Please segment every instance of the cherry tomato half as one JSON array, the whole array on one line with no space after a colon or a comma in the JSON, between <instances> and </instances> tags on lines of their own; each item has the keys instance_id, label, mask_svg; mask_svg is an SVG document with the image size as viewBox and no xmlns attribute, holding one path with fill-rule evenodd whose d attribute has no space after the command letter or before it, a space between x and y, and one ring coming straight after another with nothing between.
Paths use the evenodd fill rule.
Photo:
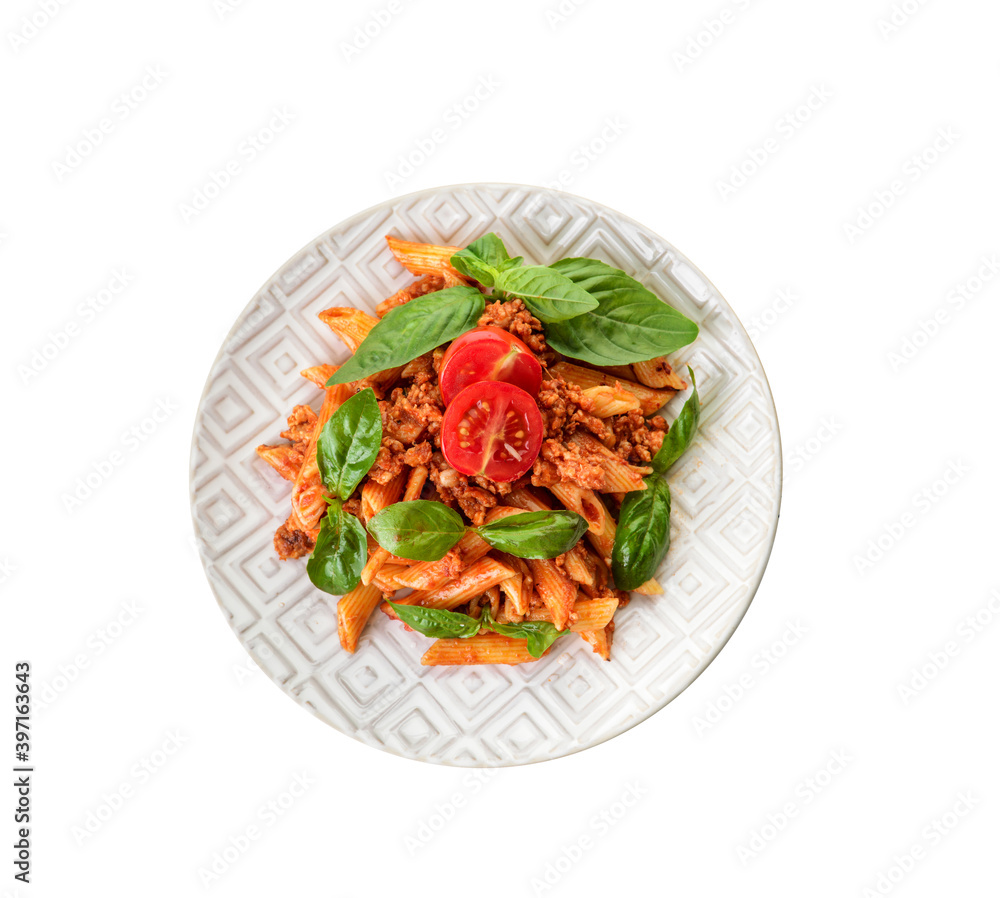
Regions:
<instances>
[{"instance_id":1,"label":"cherry tomato half","mask_svg":"<svg viewBox=\"0 0 1000 898\"><path fill-rule=\"evenodd\" d=\"M440 387L443 399L446 405L463 389L474 383L485 381L499 381L512 384L526 391L532 396L537 396L542 380L542 368L537 358L520 339L497 327L486 326L473 329L454 340L443 357L440 375Z\"/></svg>"},{"instance_id":2,"label":"cherry tomato half","mask_svg":"<svg viewBox=\"0 0 1000 898\"><path fill-rule=\"evenodd\" d=\"M543 437L543 419L534 398L518 387L498 381L481 381L463 389L447 407L441 426L442 448L445 458L454 469L466 475L481 474L496 482L511 482L529 471L539 452Z\"/></svg>"}]
</instances>

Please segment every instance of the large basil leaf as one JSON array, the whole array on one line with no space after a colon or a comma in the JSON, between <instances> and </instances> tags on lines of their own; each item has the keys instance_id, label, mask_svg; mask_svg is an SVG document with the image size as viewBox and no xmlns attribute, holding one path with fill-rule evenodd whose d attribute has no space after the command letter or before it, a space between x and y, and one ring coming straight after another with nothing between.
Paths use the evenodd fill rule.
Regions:
<instances>
[{"instance_id":1,"label":"large basil leaf","mask_svg":"<svg viewBox=\"0 0 1000 898\"><path fill-rule=\"evenodd\" d=\"M367 542L364 529L354 516L343 511L340 501L335 499L330 505L321 523L314 550L307 562L307 573L313 584L320 589L333 595L343 595L357 586L367 559Z\"/></svg>"},{"instance_id":2,"label":"large basil leaf","mask_svg":"<svg viewBox=\"0 0 1000 898\"><path fill-rule=\"evenodd\" d=\"M475 287L464 285L449 288L425 295L393 309L371 330L352 357L327 381L327 386L350 382L401 365L452 340L476 326L485 308L485 298Z\"/></svg>"},{"instance_id":3,"label":"large basil leaf","mask_svg":"<svg viewBox=\"0 0 1000 898\"><path fill-rule=\"evenodd\" d=\"M501 269L511 259L501 239L491 231L451 257L451 265L462 274L477 281L487 287L492 287Z\"/></svg>"},{"instance_id":4,"label":"large basil leaf","mask_svg":"<svg viewBox=\"0 0 1000 898\"><path fill-rule=\"evenodd\" d=\"M351 397L340 406L323 427L317 442L317 463L324 485L333 496L347 500L374 463L381 445L382 433L381 417L375 394L370 387Z\"/></svg>"},{"instance_id":5,"label":"large basil leaf","mask_svg":"<svg viewBox=\"0 0 1000 898\"><path fill-rule=\"evenodd\" d=\"M695 437L700 419L701 408L693 369L689 365L688 370L692 387L692 394L686 401L680 413L670 427L659 450L652 460L652 466L656 475L664 475L687 449Z\"/></svg>"},{"instance_id":6,"label":"large basil leaf","mask_svg":"<svg viewBox=\"0 0 1000 898\"><path fill-rule=\"evenodd\" d=\"M441 559L466 531L465 523L457 512L440 502L420 500L392 504L381 510L368 521L368 530L382 548L399 557L421 561L435 561Z\"/></svg>"},{"instance_id":7,"label":"large basil leaf","mask_svg":"<svg viewBox=\"0 0 1000 898\"><path fill-rule=\"evenodd\" d=\"M492 619L489 606L484 604L482 614L482 629L491 629L500 634L512 638L525 639L528 651L533 657L538 658L561 636L569 630L559 630L549 621L527 621L505 624L499 623Z\"/></svg>"},{"instance_id":8,"label":"large basil leaf","mask_svg":"<svg viewBox=\"0 0 1000 898\"><path fill-rule=\"evenodd\" d=\"M645 479L647 490L627 492L622 504L612 554L612 572L617 588L625 590L634 589L652 578L668 550L670 534L669 524L671 501L669 485L656 475L651 475Z\"/></svg>"},{"instance_id":9,"label":"large basil leaf","mask_svg":"<svg viewBox=\"0 0 1000 898\"><path fill-rule=\"evenodd\" d=\"M476 532L493 547L516 557L531 559L550 559L569 551L579 540L588 527L588 522L580 515L571 511L556 510L532 512L508 516L476 528Z\"/></svg>"},{"instance_id":10,"label":"large basil leaf","mask_svg":"<svg viewBox=\"0 0 1000 898\"><path fill-rule=\"evenodd\" d=\"M546 328L546 339L553 348L567 356L596 365L618 365L647 360L672 352L694 341L698 334L698 326L625 273L597 260L570 258L554 263L552 269L569 279L598 302L597 307L569 321L555 321Z\"/></svg>"},{"instance_id":11,"label":"large basil leaf","mask_svg":"<svg viewBox=\"0 0 1000 898\"><path fill-rule=\"evenodd\" d=\"M467 638L475 635L480 631L481 625L480 621L466 614L416 605L399 604L386 600L402 621L414 630L426 636L437 638Z\"/></svg>"},{"instance_id":12,"label":"large basil leaf","mask_svg":"<svg viewBox=\"0 0 1000 898\"><path fill-rule=\"evenodd\" d=\"M493 287L506 294L521 298L535 317L545 322L557 322L574 318L598 307L598 301L585 290L580 288L568 277L552 268L544 266L527 266L514 268L506 268L498 273Z\"/></svg>"}]
</instances>

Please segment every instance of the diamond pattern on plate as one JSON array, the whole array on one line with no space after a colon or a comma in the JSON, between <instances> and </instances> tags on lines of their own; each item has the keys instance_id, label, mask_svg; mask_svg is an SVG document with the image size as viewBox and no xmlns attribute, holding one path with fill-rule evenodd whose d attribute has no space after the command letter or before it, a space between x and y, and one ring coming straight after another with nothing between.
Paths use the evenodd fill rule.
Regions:
<instances>
[{"instance_id":1,"label":"diamond pattern on plate","mask_svg":"<svg viewBox=\"0 0 1000 898\"><path fill-rule=\"evenodd\" d=\"M724 644L749 605L764 569L775 529L780 497L780 445L775 411L761 365L740 323L710 282L669 244L641 225L594 203L548 189L489 184L426 191L391 201L354 216L300 251L257 293L235 324L211 372L197 418L191 456L191 494L196 536L211 587L234 632L264 671L293 698L333 727L369 745L415 759L463 766L516 764L558 757L602 741L647 718L686 688ZM353 656L339 647L334 598L311 587L302 562L277 563L271 544L272 533L287 513L288 486L254 455L258 443L276 442L292 404L319 404L320 392L297 375L310 364L342 361L347 353L315 314L332 305L352 305L367 310L412 280L385 248L384 234L461 246L490 230L502 234L511 252L543 265L563 256L595 256L630 273L701 325L698 342L676 354L675 363L695 368L703 401L702 430L693 448L671 474L674 503L671 549L658 575L666 590L661 596L637 597L618 615L611 663L603 662L577 636L564 637L542 661L516 667L424 668L419 661L430 641L375 613ZM684 401L679 395L668 405L667 416L674 417Z\"/></svg>"}]
</instances>

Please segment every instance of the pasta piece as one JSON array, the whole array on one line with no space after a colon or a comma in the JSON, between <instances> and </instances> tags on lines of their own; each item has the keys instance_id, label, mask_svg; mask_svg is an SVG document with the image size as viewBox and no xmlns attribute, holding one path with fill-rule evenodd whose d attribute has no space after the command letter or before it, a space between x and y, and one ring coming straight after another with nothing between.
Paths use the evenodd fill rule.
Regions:
<instances>
[{"instance_id":1,"label":"pasta piece","mask_svg":"<svg viewBox=\"0 0 1000 898\"><path fill-rule=\"evenodd\" d=\"M521 508L500 506L496 506L488 511L485 518L485 523L491 523L497 520L513 515L523 514L527 511Z\"/></svg>"},{"instance_id":2,"label":"pasta piece","mask_svg":"<svg viewBox=\"0 0 1000 898\"><path fill-rule=\"evenodd\" d=\"M477 596L506 579L513 576L516 572L496 559L485 557L471 565L456 578L435 590L417 591L399 601L408 604L418 604L428 607L451 610Z\"/></svg>"},{"instance_id":3,"label":"pasta piece","mask_svg":"<svg viewBox=\"0 0 1000 898\"><path fill-rule=\"evenodd\" d=\"M641 404L637 396L619 386L595 386L582 391L582 395L591 400L593 405L589 413L598 418L604 418L627 413L641 408Z\"/></svg>"},{"instance_id":4,"label":"pasta piece","mask_svg":"<svg viewBox=\"0 0 1000 898\"><path fill-rule=\"evenodd\" d=\"M562 573L554 561L546 559L528 559L527 563L535 580L535 590L551 614L553 624L559 629L566 629L572 609L578 593L578 586Z\"/></svg>"},{"instance_id":5,"label":"pasta piece","mask_svg":"<svg viewBox=\"0 0 1000 898\"><path fill-rule=\"evenodd\" d=\"M568 442L580 448L589 456L597 459L605 476L605 484L601 492L627 492L647 489L643 479L653 468L630 465L620 456L605 446L590 434L577 432L570 436Z\"/></svg>"},{"instance_id":6,"label":"pasta piece","mask_svg":"<svg viewBox=\"0 0 1000 898\"><path fill-rule=\"evenodd\" d=\"M392 558L390 552L381 546L377 546L370 554L367 562L363 569L361 576L362 583L370 584L380 568ZM417 466L410 471L406 488L402 501L412 501L419 496L428 476L428 470L426 466ZM403 476L401 472L391 483ZM407 559L395 559L405 563ZM364 489L362 499L362 507L364 504Z\"/></svg>"},{"instance_id":7,"label":"pasta piece","mask_svg":"<svg viewBox=\"0 0 1000 898\"><path fill-rule=\"evenodd\" d=\"M376 307L376 314L381 319L393 309L421 296L443 289L446 285L444 277L436 274L431 274L423 277L414 283L406 287L379 303Z\"/></svg>"},{"instance_id":8,"label":"pasta piece","mask_svg":"<svg viewBox=\"0 0 1000 898\"><path fill-rule=\"evenodd\" d=\"M647 386L660 389L667 388L676 391L685 390L687 385L683 378L674 372L666 357L662 356L651 360L633 363L632 368L635 378L641 383Z\"/></svg>"},{"instance_id":9,"label":"pasta piece","mask_svg":"<svg viewBox=\"0 0 1000 898\"><path fill-rule=\"evenodd\" d=\"M351 307L332 307L319 313L319 317L345 344L352 352L356 352L367 335L378 323L377 319L358 309Z\"/></svg>"},{"instance_id":10,"label":"pasta piece","mask_svg":"<svg viewBox=\"0 0 1000 898\"><path fill-rule=\"evenodd\" d=\"M595 366L600 373L605 374L617 379L634 380L636 379L631 365L624 365L600 366Z\"/></svg>"},{"instance_id":11,"label":"pasta piece","mask_svg":"<svg viewBox=\"0 0 1000 898\"><path fill-rule=\"evenodd\" d=\"M399 575L400 585L414 589L431 591L443 585L450 580L458 576L460 572L488 554L492 548L477 534L469 529L460 539L449 553L442 560L431 562L419 562L410 566L408 570Z\"/></svg>"},{"instance_id":12,"label":"pasta piece","mask_svg":"<svg viewBox=\"0 0 1000 898\"><path fill-rule=\"evenodd\" d=\"M382 599L382 592L377 586L360 584L340 598L337 605L338 632L342 648L351 653L355 652L360 636L371 614Z\"/></svg>"},{"instance_id":13,"label":"pasta piece","mask_svg":"<svg viewBox=\"0 0 1000 898\"><path fill-rule=\"evenodd\" d=\"M263 445L257 447L256 452L266 462L285 480L294 482L303 462L303 455L290 445L283 445L271 446Z\"/></svg>"},{"instance_id":14,"label":"pasta piece","mask_svg":"<svg viewBox=\"0 0 1000 898\"><path fill-rule=\"evenodd\" d=\"M428 468L423 465L412 468L408 479L405 493L402 500L408 502L418 499L425 484L428 478Z\"/></svg>"},{"instance_id":15,"label":"pasta piece","mask_svg":"<svg viewBox=\"0 0 1000 898\"><path fill-rule=\"evenodd\" d=\"M387 234L386 240L391 251L398 261L413 274L422 275L435 274L443 277L447 273L465 283L460 274L450 264L451 256L460 251L461 247L445 246L405 241Z\"/></svg>"},{"instance_id":16,"label":"pasta piece","mask_svg":"<svg viewBox=\"0 0 1000 898\"><path fill-rule=\"evenodd\" d=\"M633 592L643 595L656 595L663 594L664 590L661 584L654 578L653 578L633 590Z\"/></svg>"},{"instance_id":17,"label":"pasta piece","mask_svg":"<svg viewBox=\"0 0 1000 898\"><path fill-rule=\"evenodd\" d=\"M500 610L500 591L499 587L495 585L484 592L483 599L489 604L491 617L495 620L499 614Z\"/></svg>"},{"instance_id":18,"label":"pasta piece","mask_svg":"<svg viewBox=\"0 0 1000 898\"><path fill-rule=\"evenodd\" d=\"M594 585L595 581L595 566L589 553L586 548L578 543L562 556L564 569L571 580L579 584Z\"/></svg>"},{"instance_id":19,"label":"pasta piece","mask_svg":"<svg viewBox=\"0 0 1000 898\"><path fill-rule=\"evenodd\" d=\"M372 583L377 586L385 593L390 594L394 594L397 590L401 588L397 580L398 574L406 569L406 565L400 565L389 563L385 563L372 579Z\"/></svg>"},{"instance_id":20,"label":"pasta piece","mask_svg":"<svg viewBox=\"0 0 1000 898\"><path fill-rule=\"evenodd\" d=\"M299 530L313 530L318 528L320 519L326 509L325 499L328 495L321 478L316 457L316 446L320 432L331 416L352 394L350 386L345 384L328 388L301 466L292 489L291 500L292 515L290 519Z\"/></svg>"},{"instance_id":21,"label":"pasta piece","mask_svg":"<svg viewBox=\"0 0 1000 898\"><path fill-rule=\"evenodd\" d=\"M537 493L525 488L516 488L509 493L505 500L509 506L532 512L536 511L551 510L551 504L542 499Z\"/></svg>"},{"instance_id":22,"label":"pasta piece","mask_svg":"<svg viewBox=\"0 0 1000 898\"><path fill-rule=\"evenodd\" d=\"M614 518L595 492L589 499L588 505L592 503L600 506L601 512L598 517L599 528L595 527L590 528L586 535L591 544L605 564L610 568L612 552L616 530L616 523Z\"/></svg>"},{"instance_id":23,"label":"pasta piece","mask_svg":"<svg viewBox=\"0 0 1000 898\"><path fill-rule=\"evenodd\" d=\"M338 370L339 366L328 364L323 364L304 369L301 373L301 375L317 386L324 389L328 379Z\"/></svg>"},{"instance_id":24,"label":"pasta piece","mask_svg":"<svg viewBox=\"0 0 1000 898\"><path fill-rule=\"evenodd\" d=\"M520 621L528 609L527 597L523 595L523 575L518 571L515 575L500 582L499 587L504 596L504 603L502 615L496 619L506 622Z\"/></svg>"},{"instance_id":25,"label":"pasta piece","mask_svg":"<svg viewBox=\"0 0 1000 898\"><path fill-rule=\"evenodd\" d=\"M381 568L387 563L390 554L387 550L380 546L376 546L369 554L367 561L361 573L361 583L366 585L371 584Z\"/></svg>"},{"instance_id":26,"label":"pasta piece","mask_svg":"<svg viewBox=\"0 0 1000 898\"><path fill-rule=\"evenodd\" d=\"M602 511L600 529L591 529L587 531L586 536L597 553L596 561L604 566L604 581L607 582L607 570L610 566L616 530L616 523L614 518L601 501L597 495L593 493L591 500L595 505L599 504ZM641 594L654 595L664 591L655 579L646 582L634 591Z\"/></svg>"},{"instance_id":27,"label":"pasta piece","mask_svg":"<svg viewBox=\"0 0 1000 898\"><path fill-rule=\"evenodd\" d=\"M610 661L610 641L608 635L604 629L579 632L581 637L592 647L593 651L606 661Z\"/></svg>"},{"instance_id":28,"label":"pasta piece","mask_svg":"<svg viewBox=\"0 0 1000 898\"><path fill-rule=\"evenodd\" d=\"M570 628L574 632L581 632L589 630L603 629L611 620L619 604L618 598L612 595L589 599L579 599L574 606ZM532 621L547 621L552 622L552 616L548 608L536 608L529 612L526 619Z\"/></svg>"},{"instance_id":29,"label":"pasta piece","mask_svg":"<svg viewBox=\"0 0 1000 898\"><path fill-rule=\"evenodd\" d=\"M534 579L525 559L498 552L497 556L509 567L516 572L509 580L502 581L499 585L502 592L509 597L509 608L506 612L509 620L519 619L529 610L531 600L534 594ZM519 595L514 592L519 586Z\"/></svg>"},{"instance_id":30,"label":"pasta piece","mask_svg":"<svg viewBox=\"0 0 1000 898\"><path fill-rule=\"evenodd\" d=\"M561 482L548 487L564 506L580 515L588 522L589 530L596 533L602 532L605 526L605 519L608 514L607 509L594 491L572 483Z\"/></svg>"},{"instance_id":31,"label":"pasta piece","mask_svg":"<svg viewBox=\"0 0 1000 898\"><path fill-rule=\"evenodd\" d=\"M360 519L365 526L373 516L386 507L399 501L406 478L404 470L384 485L371 480L366 480L361 490L360 509Z\"/></svg>"},{"instance_id":32,"label":"pasta piece","mask_svg":"<svg viewBox=\"0 0 1000 898\"><path fill-rule=\"evenodd\" d=\"M636 396L640 401L643 414L650 415L654 413L669 401L675 394L675 390L659 390L625 379L613 377L596 370L582 367L566 362L559 362L549 369L551 373L559 375L568 383L573 384L584 390L597 386L613 386L617 385Z\"/></svg>"},{"instance_id":33,"label":"pasta piece","mask_svg":"<svg viewBox=\"0 0 1000 898\"><path fill-rule=\"evenodd\" d=\"M472 637L441 639L436 640L422 657L421 664L426 666L447 665L496 664L519 664L537 660L528 652L526 640L512 639L493 632L481 632Z\"/></svg>"}]
</instances>

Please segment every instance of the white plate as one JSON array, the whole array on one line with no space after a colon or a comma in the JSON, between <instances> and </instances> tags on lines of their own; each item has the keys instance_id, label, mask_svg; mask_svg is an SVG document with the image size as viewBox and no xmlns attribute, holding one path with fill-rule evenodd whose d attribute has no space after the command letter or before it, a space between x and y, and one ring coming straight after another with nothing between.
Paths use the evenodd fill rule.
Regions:
<instances>
[{"instance_id":1,"label":"white plate","mask_svg":"<svg viewBox=\"0 0 1000 898\"><path fill-rule=\"evenodd\" d=\"M705 277L671 245L627 217L587 200L545 189L502 184L472 184L424 191L378 205L340 224L295 255L265 284L236 321L209 374L195 424L191 462L191 495L195 530L209 583L232 629L256 662L286 693L336 729L365 743L411 759L463 766L507 766L560 757L614 737L661 709L695 680L734 632L757 590L772 546L780 504L781 459L778 423L766 376L748 337L732 310ZM384 234L443 244L465 245L487 231L499 232L511 253L543 265L568 256L596 257L632 274L701 325L698 342L674 354L675 367L693 365L704 404L699 438L670 475L673 498L671 549L658 575L666 590L660 597L637 597L617 616L611 662L602 662L580 638L566 636L540 662L516 666L422 667L419 659L431 641L376 613L352 656L338 642L334 598L312 587L303 560L278 562L272 544L273 532L288 514L289 487L253 451L261 443L275 443L293 404L319 405L319 391L299 376L300 369L323 362L342 362L348 353L316 315L329 306L354 306L372 312L379 301L414 279L390 256ZM684 399L676 396L666 415L672 421Z\"/></svg>"}]
</instances>

